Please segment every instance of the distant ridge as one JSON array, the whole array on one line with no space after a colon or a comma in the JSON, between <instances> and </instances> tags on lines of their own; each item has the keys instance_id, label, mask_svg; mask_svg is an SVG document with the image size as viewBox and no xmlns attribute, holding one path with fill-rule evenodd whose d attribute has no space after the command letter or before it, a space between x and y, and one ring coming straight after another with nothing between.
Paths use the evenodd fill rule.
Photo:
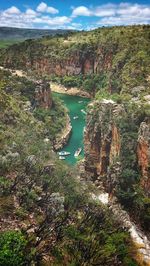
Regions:
<instances>
[{"instance_id":1,"label":"distant ridge","mask_svg":"<svg viewBox=\"0 0 150 266\"><path fill-rule=\"evenodd\" d=\"M53 36L57 34L61 34L63 35L69 32L74 32L73 30L53 29L28 29L20 28L4 27L0 27L0 39L3 40L24 40L32 38L39 38L43 36L51 35Z\"/></svg>"}]
</instances>

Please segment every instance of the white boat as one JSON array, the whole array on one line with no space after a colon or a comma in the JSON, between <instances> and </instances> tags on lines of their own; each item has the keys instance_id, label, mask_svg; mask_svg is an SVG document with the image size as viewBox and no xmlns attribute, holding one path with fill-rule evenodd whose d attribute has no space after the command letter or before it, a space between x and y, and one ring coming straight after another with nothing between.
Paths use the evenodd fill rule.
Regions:
<instances>
[{"instance_id":1,"label":"white boat","mask_svg":"<svg viewBox=\"0 0 150 266\"><path fill-rule=\"evenodd\" d=\"M73 118L74 120L78 119L78 116L74 116Z\"/></svg>"},{"instance_id":2,"label":"white boat","mask_svg":"<svg viewBox=\"0 0 150 266\"><path fill-rule=\"evenodd\" d=\"M82 103L84 101L81 100L79 101L78 102L78 103Z\"/></svg>"},{"instance_id":3,"label":"white boat","mask_svg":"<svg viewBox=\"0 0 150 266\"><path fill-rule=\"evenodd\" d=\"M63 156L59 156L60 161L61 160L65 160L65 157Z\"/></svg>"},{"instance_id":4,"label":"white boat","mask_svg":"<svg viewBox=\"0 0 150 266\"><path fill-rule=\"evenodd\" d=\"M87 114L85 110L81 109L81 112L85 114Z\"/></svg>"},{"instance_id":5,"label":"white boat","mask_svg":"<svg viewBox=\"0 0 150 266\"><path fill-rule=\"evenodd\" d=\"M74 153L74 157L78 157L82 150L82 148L78 148L76 152Z\"/></svg>"},{"instance_id":6,"label":"white boat","mask_svg":"<svg viewBox=\"0 0 150 266\"><path fill-rule=\"evenodd\" d=\"M70 155L70 152L65 151L61 151L57 153L59 154L57 155L64 156Z\"/></svg>"}]
</instances>

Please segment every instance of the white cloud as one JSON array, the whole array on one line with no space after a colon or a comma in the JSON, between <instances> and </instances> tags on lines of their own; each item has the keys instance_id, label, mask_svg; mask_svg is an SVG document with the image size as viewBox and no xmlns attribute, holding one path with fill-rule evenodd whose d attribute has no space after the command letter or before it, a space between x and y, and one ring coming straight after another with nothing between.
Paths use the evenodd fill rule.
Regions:
<instances>
[{"instance_id":1,"label":"white cloud","mask_svg":"<svg viewBox=\"0 0 150 266\"><path fill-rule=\"evenodd\" d=\"M112 11L113 9L114 13L114 14L107 17L106 15L101 18L97 23L99 25L104 25L108 26L117 25L127 25L142 24L146 24L150 23L150 7L149 5L145 5L126 3L121 3L117 5L114 5L110 10Z\"/></svg>"},{"instance_id":2,"label":"white cloud","mask_svg":"<svg viewBox=\"0 0 150 266\"><path fill-rule=\"evenodd\" d=\"M57 14L60 12L58 10L53 7L48 6L46 3L42 2L37 6L37 9L35 9L39 12L44 13Z\"/></svg>"},{"instance_id":3,"label":"white cloud","mask_svg":"<svg viewBox=\"0 0 150 266\"><path fill-rule=\"evenodd\" d=\"M39 12L46 12L47 8L47 4L43 2L41 2L37 7L36 11L37 10Z\"/></svg>"},{"instance_id":4,"label":"white cloud","mask_svg":"<svg viewBox=\"0 0 150 266\"><path fill-rule=\"evenodd\" d=\"M111 16L115 15L115 5L113 4L104 4L106 5L99 6L95 8L91 9L93 10L91 11L93 16L102 17L107 16Z\"/></svg>"},{"instance_id":5,"label":"white cloud","mask_svg":"<svg viewBox=\"0 0 150 266\"><path fill-rule=\"evenodd\" d=\"M33 10L29 8L27 8L25 12L17 11L19 10L15 7L11 8L6 10L0 11L0 26L16 27L27 28L65 28L69 27L70 24L72 20L72 18L65 16L50 16L47 12L47 15L43 15L43 13L40 13Z\"/></svg>"},{"instance_id":6,"label":"white cloud","mask_svg":"<svg viewBox=\"0 0 150 266\"><path fill-rule=\"evenodd\" d=\"M13 6L4 11L8 14L20 14L21 12L17 7Z\"/></svg>"},{"instance_id":7,"label":"white cloud","mask_svg":"<svg viewBox=\"0 0 150 266\"><path fill-rule=\"evenodd\" d=\"M49 16L44 16L42 17L38 17L40 18L36 17L33 21L34 23L38 23L51 25L53 27L55 26L60 27L71 22L71 18L65 16L55 17L50 18Z\"/></svg>"},{"instance_id":8,"label":"white cloud","mask_svg":"<svg viewBox=\"0 0 150 266\"><path fill-rule=\"evenodd\" d=\"M97 22L97 25L114 26L112 25L134 25L145 24L149 24L149 22L144 18L139 18L135 17L135 18L131 16L117 17L118 16L114 17L116 16L112 17L108 17L110 18L106 17L102 18L101 20Z\"/></svg>"},{"instance_id":9,"label":"white cloud","mask_svg":"<svg viewBox=\"0 0 150 266\"><path fill-rule=\"evenodd\" d=\"M24 12L21 12L17 7L13 6L5 10L0 10L0 26L20 27L27 28L57 28L88 29L92 29L98 26L128 25L137 24L150 24L150 5L127 3L111 4L111 3L98 6L93 6L87 7L85 6L71 7L72 11L70 17L65 15L61 16L55 15L59 13L59 11L53 7L48 6L45 2L41 2L35 10L32 9L28 6ZM81 16L87 17L87 21L84 19L84 23L83 25ZM89 16L91 19L89 24ZM77 17L80 16L80 18Z\"/></svg>"},{"instance_id":10,"label":"white cloud","mask_svg":"<svg viewBox=\"0 0 150 266\"><path fill-rule=\"evenodd\" d=\"M95 24L106 26L118 25L149 24L150 22L150 5L136 4L129 3L125 3L113 4L109 3L104 5L96 6L97 7L90 6L89 8L84 6L74 7L72 13L72 17L85 16L89 17L90 16L94 18L94 17L98 17L101 19ZM87 26L89 27L90 26L91 28L91 25Z\"/></svg>"},{"instance_id":11,"label":"white cloud","mask_svg":"<svg viewBox=\"0 0 150 266\"><path fill-rule=\"evenodd\" d=\"M35 11L29 8L29 9L26 10L25 14L31 16L36 16L37 14Z\"/></svg>"},{"instance_id":12,"label":"white cloud","mask_svg":"<svg viewBox=\"0 0 150 266\"><path fill-rule=\"evenodd\" d=\"M73 9L72 16L72 17L83 16L90 16L91 15L91 11L86 7L84 6L80 6L78 7Z\"/></svg>"}]
</instances>

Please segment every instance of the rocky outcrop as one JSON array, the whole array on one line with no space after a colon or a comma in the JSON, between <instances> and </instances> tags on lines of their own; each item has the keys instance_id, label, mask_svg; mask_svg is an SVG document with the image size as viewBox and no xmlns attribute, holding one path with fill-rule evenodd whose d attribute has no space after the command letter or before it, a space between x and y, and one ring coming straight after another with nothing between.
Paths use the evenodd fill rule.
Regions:
<instances>
[{"instance_id":1,"label":"rocky outcrop","mask_svg":"<svg viewBox=\"0 0 150 266\"><path fill-rule=\"evenodd\" d=\"M98 176L102 177L106 176L110 167L117 159L120 153L120 134L119 129L116 124L114 118L119 116L123 114L123 109L122 105L118 105L111 100L104 100L100 101L97 101L89 105L89 109L87 117L87 126L85 132L84 138L85 152L85 169L94 180L96 180Z\"/></svg>"},{"instance_id":2,"label":"rocky outcrop","mask_svg":"<svg viewBox=\"0 0 150 266\"><path fill-rule=\"evenodd\" d=\"M140 126L138 140L137 153L138 157L138 161L141 171L141 185L144 189L147 194L150 194L150 123L148 122L142 122Z\"/></svg>"},{"instance_id":3,"label":"rocky outcrop","mask_svg":"<svg viewBox=\"0 0 150 266\"><path fill-rule=\"evenodd\" d=\"M105 205L108 205L109 208L112 212L116 218L122 225L125 229L126 228L130 235L132 240L136 247L136 251L135 258L140 264L141 265L149 266L150 264L150 242L144 232L140 230L137 226L131 219L129 215L126 211L122 209L122 207L119 203L115 197L111 198L109 197L108 193L102 192L97 195L93 193L92 196L92 198L98 201L99 201Z\"/></svg>"},{"instance_id":4,"label":"rocky outcrop","mask_svg":"<svg viewBox=\"0 0 150 266\"><path fill-rule=\"evenodd\" d=\"M150 167L149 169L150 161L150 123L148 119L140 124L138 124L136 113L127 113L126 107L120 104L117 104L111 100L102 100L100 101L96 101L89 105L89 108L87 116L87 125L84 136L85 154L85 169L89 178L97 182L102 182L108 192L113 195L119 184L122 177L122 169L130 169L129 176L133 170L134 172L136 167L137 175L140 175L140 183L146 194L148 197L150 194ZM134 126L134 131L128 127L127 123L129 123L130 119L126 120L126 116L134 116L137 121L133 120ZM125 164L126 159L130 158L128 166ZM131 158L135 158L133 164ZM139 127L139 133L138 130L138 125Z\"/></svg>"},{"instance_id":5,"label":"rocky outcrop","mask_svg":"<svg viewBox=\"0 0 150 266\"><path fill-rule=\"evenodd\" d=\"M40 107L44 109L50 109L52 106L52 96L50 86L51 85L47 82L39 81L38 80L37 85L35 89L35 105L38 107Z\"/></svg>"}]
</instances>

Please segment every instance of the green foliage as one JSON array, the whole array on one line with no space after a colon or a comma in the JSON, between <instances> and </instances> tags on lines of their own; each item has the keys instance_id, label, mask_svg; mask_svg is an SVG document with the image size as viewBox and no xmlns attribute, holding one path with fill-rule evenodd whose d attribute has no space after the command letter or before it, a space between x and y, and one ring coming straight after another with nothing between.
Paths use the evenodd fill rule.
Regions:
<instances>
[{"instance_id":1,"label":"green foliage","mask_svg":"<svg viewBox=\"0 0 150 266\"><path fill-rule=\"evenodd\" d=\"M6 231L8 232L1 233L0 236L0 265L3 266L16 266L27 265L28 259L30 255L28 250L27 252L27 241L22 233L18 231Z\"/></svg>"},{"instance_id":2,"label":"green foliage","mask_svg":"<svg viewBox=\"0 0 150 266\"><path fill-rule=\"evenodd\" d=\"M34 114L35 118L43 122L44 123L47 130L47 132L51 141L55 140L56 136L63 130L65 123L66 125L67 110L62 106L62 102L56 97L53 97L53 106L51 110L45 110L41 108L39 108L35 109ZM56 121L56 117L57 119L57 124Z\"/></svg>"},{"instance_id":3,"label":"green foliage","mask_svg":"<svg viewBox=\"0 0 150 266\"><path fill-rule=\"evenodd\" d=\"M128 241L128 234L121 231L118 224L118 230L112 228L112 222L108 218L106 212L99 207L93 204L89 204L88 209L88 213L86 210L86 215L79 213L78 216L80 217L79 221L73 224L66 227L64 232L65 240L64 244L66 249L71 257L70 263L75 263L72 265L114 265L115 261L116 253L117 257L122 264L120 265L127 265L125 261L129 260L134 263L130 256L130 244Z\"/></svg>"},{"instance_id":4,"label":"green foliage","mask_svg":"<svg viewBox=\"0 0 150 266\"><path fill-rule=\"evenodd\" d=\"M2 39L0 40L0 49L2 49L2 48L6 48L16 43L19 42L19 40L16 40L14 39L14 40L4 40ZM20 40L20 41L22 41Z\"/></svg>"},{"instance_id":5,"label":"green foliage","mask_svg":"<svg viewBox=\"0 0 150 266\"><path fill-rule=\"evenodd\" d=\"M131 93L131 89L139 85L143 85L147 89L149 83L148 78L150 70L149 63L150 46L149 48L150 26L139 25L137 26L102 28L87 32L77 32L68 34L65 36L47 36L37 40L28 40L20 44L16 44L5 50L1 51L0 61L1 63L9 61L9 66L17 68L18 67L28 70L29 64L31 69L41 75L57 74L58 72L56 65L64 66L64 78L61 74L61 70L59 77L53 77L55 81L59 81L67 87L71 87L76 86L85 89L93 95L99 90L104 89L113 93L118 93L121 91L124 93ZM49 73L49 70L44 73L35 66L35 61L45 57L49 64L52 65L53 73ZM74 64L74 68L80 68L79 75L73 75L74 71L70 71L68 75L68 68L65 72L65 67L68 63L70 67L70 59ZM11 59L15 58L15 62L11 60ZM28 61L28 65L24 63Z\"/></svg>"},{"instance_id":6,"label":"green foliage","mask_svg":"<svg viewBox=\"0 0 150 266\"><path fill-rule=\"evenodd\" d=\"M121 151L120 158L122 165L122 170L120 175L120 179L117 192L117 195L121 203L130 211L131 215L133 215L146 231L149 231L148 224L150 220L150 213L149 202L147 206L144 202L145 202L147 198L144 193L145 192L141 189L140 180L140 173L138 165L136 153L137 153L137 148L138 132L140 124L144 119L147 115L145 110L144 105L140 106L138 104L130 103L125 102L125 106L126 112L121 118L117 119L118 127L120 128L121 140Z\"/></svg>"},{"instance_id":7,"label":"green foliage","mask_svg":"<svg viewBox=\"0 0 150 266\"><path fill-rule=\"evenodd\" d=\"M0 176L0 195L9 194L7 193L11 190L10 189L12 183L11 180L7 179L7 178Z\"/></svg>"}]
</instances>

